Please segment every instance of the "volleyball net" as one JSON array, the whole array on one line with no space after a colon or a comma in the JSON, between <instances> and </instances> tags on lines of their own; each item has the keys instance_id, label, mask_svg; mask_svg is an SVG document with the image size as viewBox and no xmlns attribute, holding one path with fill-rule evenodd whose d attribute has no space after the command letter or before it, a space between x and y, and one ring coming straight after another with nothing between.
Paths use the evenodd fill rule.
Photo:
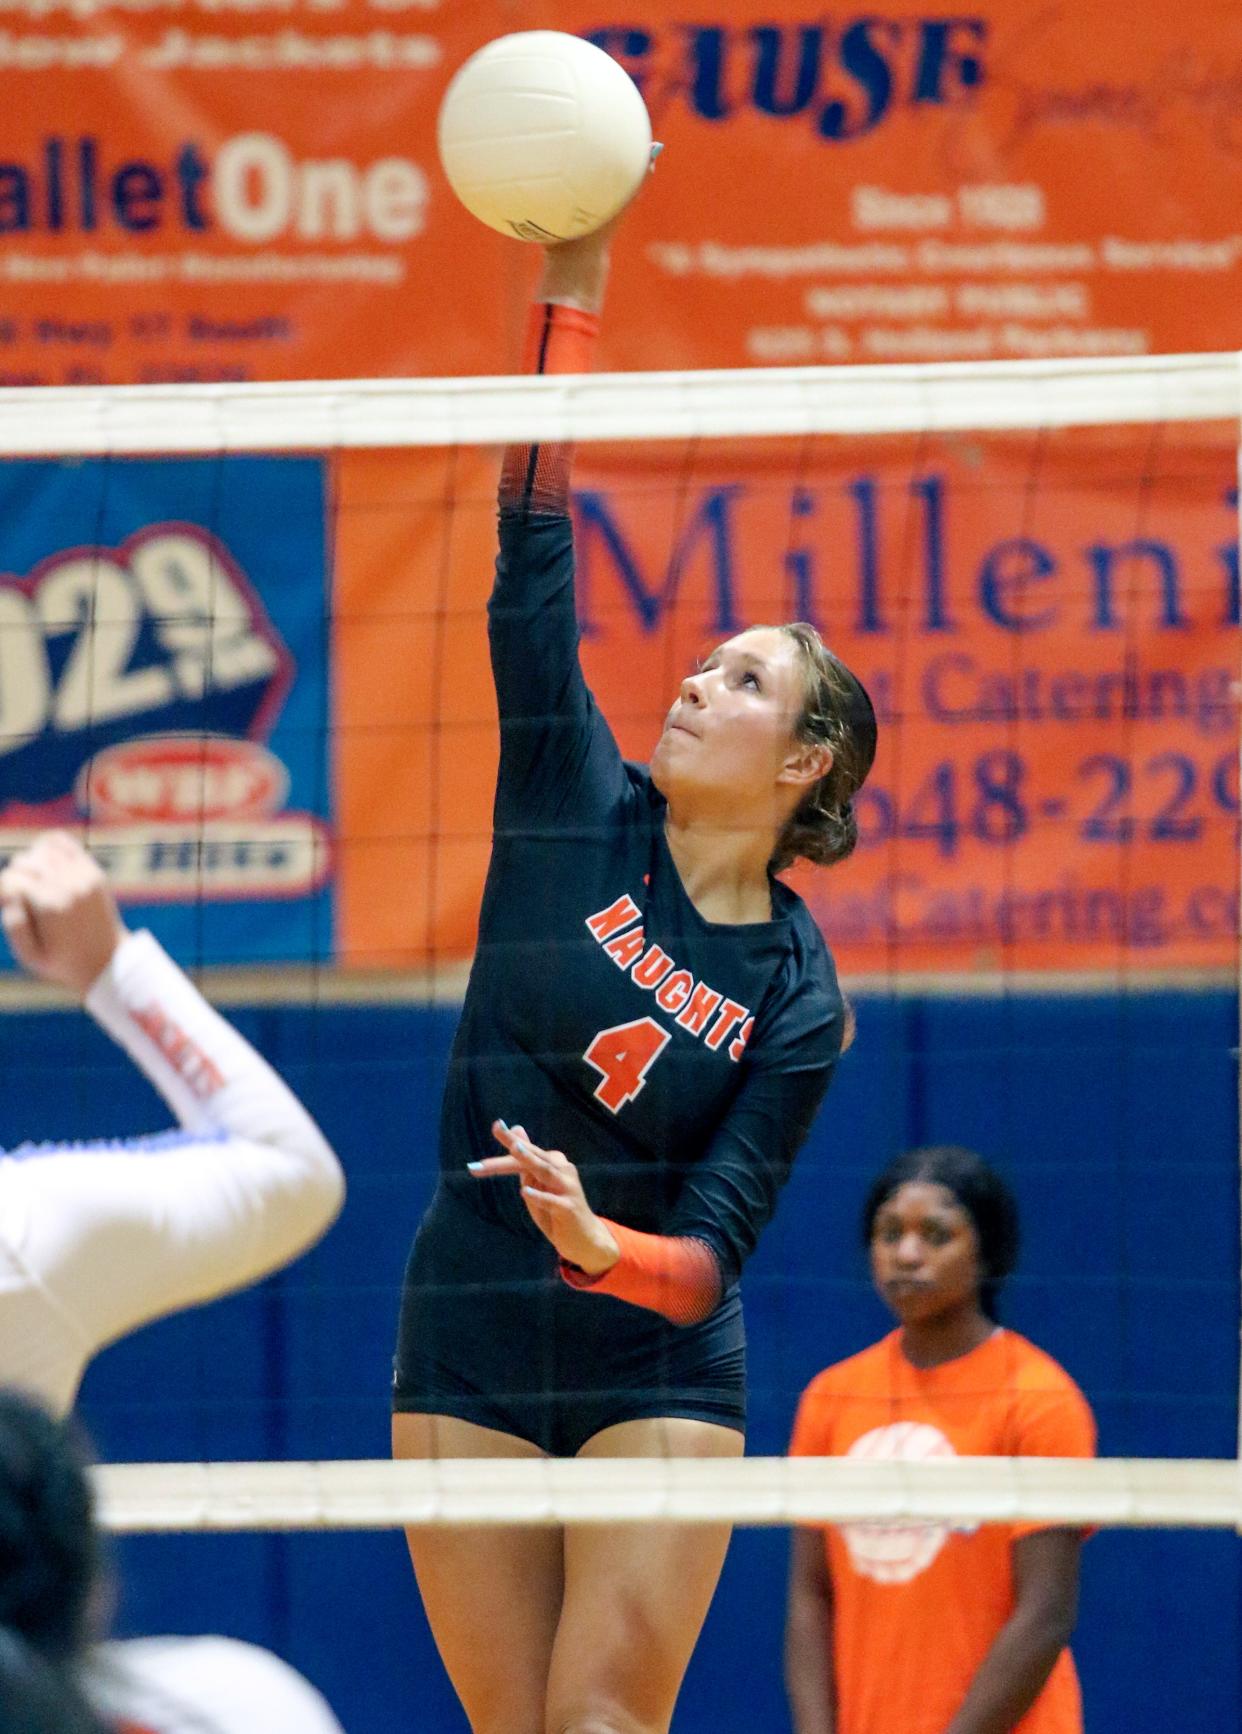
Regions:
<instances>
[{"instance_id":1,"label":"volleyball net","mask_svg":"<svg viewBox=\"0 0 1242 1734\"><path fill-rule=\"evenodd\" d=\"M1042 363L478 380L0 392L5 579L0 592L0 853L9 854L48 821L79 827L110 871L132 920L150 923L285 1071L341 1150L352 1189L341 1228L265 1297L267 1346L247 1377L198 1387L144 1454L202 1460L100 1470L104 1517L118 1530L729 1518L743 1524L863 1520L1238 1526L1237 1406L1238 428L1242 373L1234 354ZM487 865L496 745L483 622L492 564L497 445L574 440L578 598L586 672L628 756L645 758L677 682L701 651L749 622L808 617L868 684L881 719L880 759L858 803L861 847L840 870L793 875L833 947L860 1031L747 1281L756 1457L742 1462L378 1464L365 1417L382 1408L402 1257L434 1181L437 1096ZM795 1400L813 1372L874 1340L885 1327L856 1244L857 1208L871 1175L898 1149L933 1142L977 1147L1016 1180L1028 1248L1004 1316L1074 1371L1095 1408L1110 1461L783 1462ZM104 1131L100 1055L47 1011L56 1001L3 975L0 1004L45 1023L23 1049L22 1135ZM206 1366L211 1313L174 1327ZM100 1412L123 1414L126 1400L101 1367Z\"/></svg>"},{"instance_id":2,"label":"volleyball net","mask_svg":"<svg viewBox=\"0 0 1242 1734\"><path fill-rule=\"evenodd\" d=\"M469 955L488 846L496 732L484 670L483 610L493 554L496 445L514 439L575 441L579 596L587 672L627 754L645 757L676 683L705 647L748 621L809 616L868 679L883 723L879 762L858 804L861 854L837 874L796 877L852 979L954 978L967 987L1019 973L1113 980L1233 969L1236 696L1229 634L1238 617L1234 356L941 367L809 369L563 378L0 392L11 544L0 629L1 844L5 848L47 814L88 827L120 890L202 964L327 969L333 994L373 969L379 991L455 999Z\"/></svg>"},{"instance_id":3,"label":"volleyball net","mask_svg":"<svg viewBox=\"0 0 1242 1734\"><path fill-rule=\"evenodd\" d=\"M1037 1524L1128 1529L1242 1529L1242 1470L1232 1460L1155 1460L975 1457L935 1462L791 1458L698 1459L673 1458L375 1461L106 1465L95 1472L101 1522L118 1534L206 1531L363 1530L411 1526L522 1526L575 1523L725 1523L758 1527L862 1523L910 1528L921 1525Z\"/></svg>"}]
</instances>

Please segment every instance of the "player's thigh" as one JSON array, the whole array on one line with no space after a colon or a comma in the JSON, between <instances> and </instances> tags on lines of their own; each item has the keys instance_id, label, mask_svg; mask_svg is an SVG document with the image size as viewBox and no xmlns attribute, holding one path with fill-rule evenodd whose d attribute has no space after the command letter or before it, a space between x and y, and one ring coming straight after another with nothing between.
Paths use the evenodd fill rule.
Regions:
<instances>
[{"instance_id":1,"label":"player's thigh","mask_svg":"<svg viewBox=\"0 0 1242 1734\"><path fill-rule=\"evenodd\" d=\"M566 1527L564 1596L549 1680L547 1734L652 1734L668 1727L682 1680L718 1582L730 1538L730 1525L640 1524ZM735 1457L743 1454L742 1434L718 1425L680 1418L626 1422L606 1429L586 1443L579 1456Z\"/></svg>"},{"instance_id":2,"label":"player's thigh","mask_svg":"<svg viewBox=\"0 0 1242 1734\"><path fill-rule=\"evenodd\" d=\"M436 1645L475 1734L543 1734L546 1687L563 1588L562 1530L554 1526L509 1527L497 1526L416 1526L405 1532L417 1582ZM470 1458L537 1458L544 1454L527 1440L451 1417L397 1413L393 1418L393 1455L405 1459Z\"/></svg>"}]
</instances>

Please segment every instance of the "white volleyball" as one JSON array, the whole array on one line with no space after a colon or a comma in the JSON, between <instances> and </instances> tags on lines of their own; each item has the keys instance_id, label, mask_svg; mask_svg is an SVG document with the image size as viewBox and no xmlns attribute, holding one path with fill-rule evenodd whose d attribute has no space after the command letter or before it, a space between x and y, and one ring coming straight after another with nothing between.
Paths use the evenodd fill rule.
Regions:
<instances>
[{"instance_id":1,"label":"white volleyball","mask_svg":"<svg viewBox=\"0 0 1242 1734\"><path fill-rule=\"evenodd\" d=\"M438 145L444 172L455 193L471 213L498 232L543 244L589 233L612 217L633 195L647 171L651 149L651 127L645 104L633 80L610 55L581 38L553 30L509 34L486 45L461 66L445 93L438 120Z\"/></svg>"}]
</instances>

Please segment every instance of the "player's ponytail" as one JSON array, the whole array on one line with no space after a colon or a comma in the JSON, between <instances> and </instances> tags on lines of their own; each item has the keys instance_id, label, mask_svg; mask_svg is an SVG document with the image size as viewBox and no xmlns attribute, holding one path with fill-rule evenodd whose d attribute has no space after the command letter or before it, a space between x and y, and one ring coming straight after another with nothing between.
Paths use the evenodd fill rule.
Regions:
<instances>
[{"instance_id":1,"label":"player's ponytail","mask_svg":"<svg viewBox=\"0 0 1242 1734\"><path fill-rule=\"evenodd\" d=\"M824 643L815 627L798 621L778 628L795 642L800 653L806 697L794 735L800 742L826 744L832 752L832 766L804 797L782 830L768 866L778 873L800 858L825 867L847 858L858 844L858 828L853 799L871 769L876 750L877 726L874 708L861 682Z\"/></svg>"}]
</instances>

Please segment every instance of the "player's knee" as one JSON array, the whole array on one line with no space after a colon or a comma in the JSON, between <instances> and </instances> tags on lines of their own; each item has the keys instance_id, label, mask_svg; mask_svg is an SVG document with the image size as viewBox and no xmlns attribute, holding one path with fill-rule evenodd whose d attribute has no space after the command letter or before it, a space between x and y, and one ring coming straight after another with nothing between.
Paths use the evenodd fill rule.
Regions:
<instances>
[{"instance_id":1,"label":"player's knee","mask_svg":"<svg viewBox=\"0 0 1242 1734\"><path fill-rule=\"evenodd\" d=\"M528 1719L520 1709L509 1705L496 1707L495 1711L472 1714L469 1719L472 1734L543 1734L538 1715L533 1712Z\"/></svg>"},{"instance_id":2,"label":"player's knee","mask_svg":"<svg viewBox=\"0 0 1242 1734\"><path fill-rule=\"evenodd\" d=\"M463 1672L460 1667L454 1671L454 1682L472 1734L544 1734L545 1695L542 1682L524 1668L499 1669L495 1671Z\"/></svg>"},{"instance_id":3,"label":"player's knee","mask_svg":"<svg viewBox=\"0 0 1242 1734\"><path fill-rule=\"evenodd\" d=\"M549 1714L545 1734L658 1734L659 1724L643 1715L641 1711L618 1702L598 1699L592 1702L566 1706Z\"/></svg>"},{"instance_id":4,"label":"player's knee","mask_svg":"<svg viewBox=\"0 0 1242 1734\"><path fill-rule=\"evenodd\" d=\"M466 1690L462 1700L472 1734L543 1734L542 1704L536 1697L520 1690L509 1692L491 1689L492 1682L486 1682L484 1691Z\"/></svg>"}]
</instances>

